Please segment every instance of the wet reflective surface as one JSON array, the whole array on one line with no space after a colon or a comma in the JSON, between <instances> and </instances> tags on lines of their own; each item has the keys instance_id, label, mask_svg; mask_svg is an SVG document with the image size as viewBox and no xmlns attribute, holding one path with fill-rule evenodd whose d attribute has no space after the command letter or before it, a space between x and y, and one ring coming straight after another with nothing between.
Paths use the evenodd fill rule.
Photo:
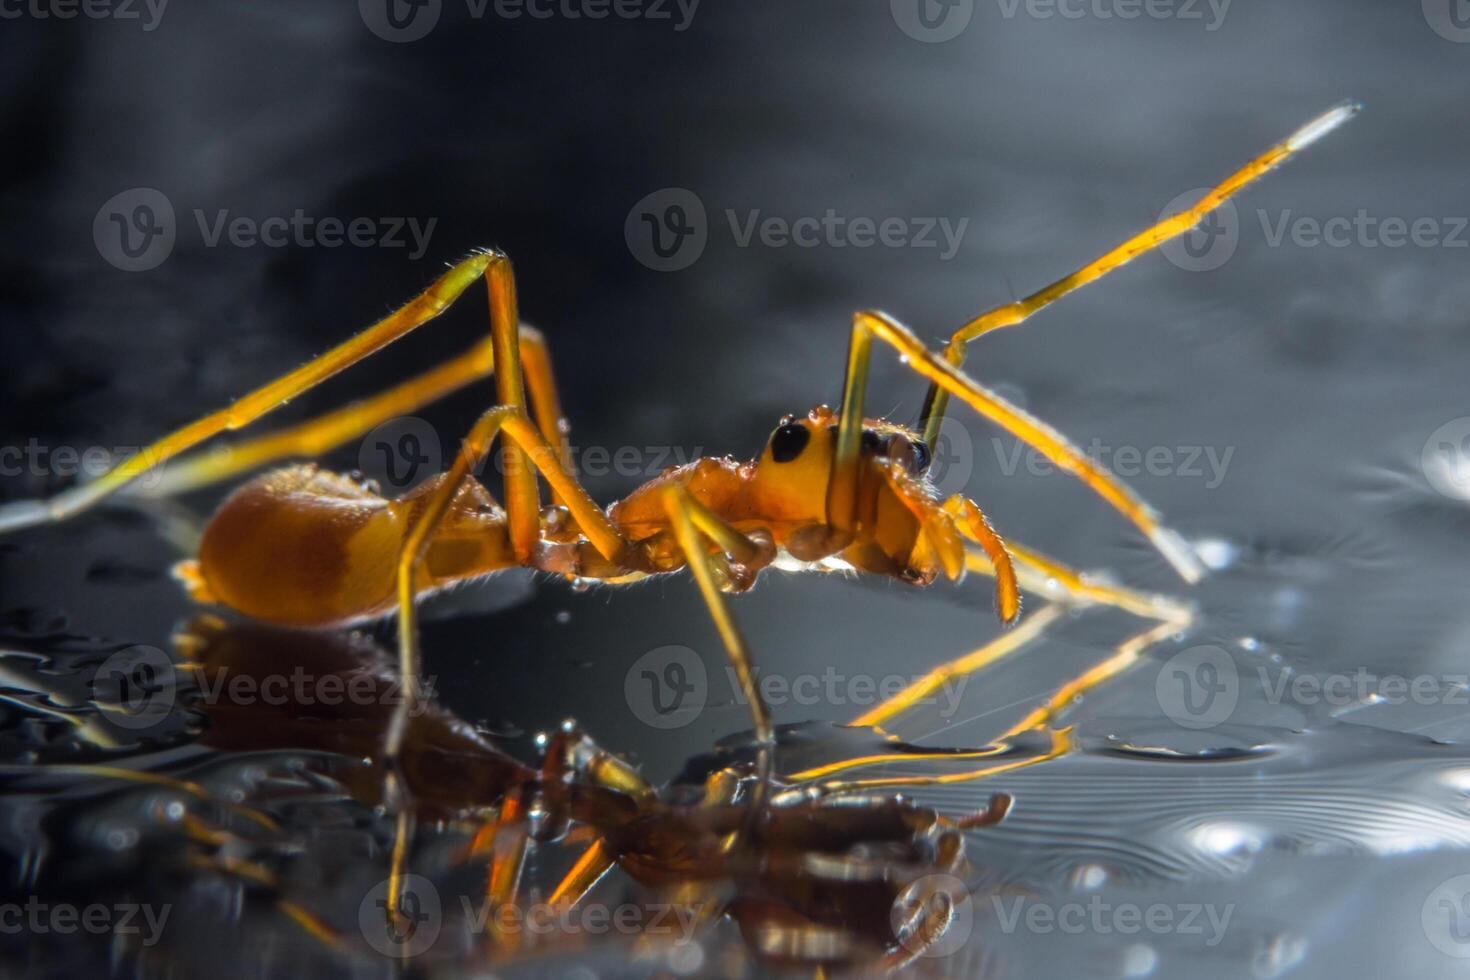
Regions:
<instances>
[{"instance_id":1,"label":"wet reflective surface","mask_svg":"<svg viewBox=\"0 0 1470 980\"><path fill-rule=\"evenodd\" d=\"M788 774L871 753L863 778L940 777L1017 762L985 778L905 788L916 807L961 820L1003 792L1015 800L1003 822L964 833L967 867L946 940L909 970L933 976L1265 977L1460 976L1470 950L1470 626L1464 592L1470 521L1470 294L1458 221L1470 211L1462 96L1470 45L1456 39L1452 5L1317 2L1231 7L1215 30L1183 18L1042 17L980 2L964 32L943 44L914 40L881 2L703 8L683 33L640 23L474 21L447 7L441 27L419 43L384 43L352 9L308 13L289 3L172 10L146 35L120 23L9 21L1 39L7 135L26 150L0 161L5 499L65 485L55 450L133 447L324 349L412 293L467 248L497 243L516 259L524 314L548 332L586 483L606 503L678 457L756 451L780 415L836 399L851 310L890 309L932 342L977 312L1064 274L1331 103L1362 98L1364 115L1242 198L1230 250L1149 256L971 353L973 372L1095 452L1197 544L1213 573L1187 590L1106 506L962 412L937 455L946 488L979 499L1001 533L1076 565L1196 603L1197 621L1055 718L1066 752L1045 732L995 740L1142 626L1126 614L1096 609L1065 615L1040 641L884 726L911 747L981 751L970 758L902 758L870 733L836 727L873 707L879 693L995 636L986 582L920 592L882 583L773 574L735 604L784 732L779 769ZM407 965L376 950L358 915L390 874L395 827L371 760L392 624L329 640L231 632L231 663L292 679L292 665L313 663L310 710L268 703L263 689L204 692L177 637L200 613L167 575L220 495L208 490L147 514L119 508L0 541L0 952L7 975L710 975L771 970L731 921L697 930L697 943L644 943L649 888L618 872L602 879L593 905L630 911L624 931L578 919L524 957L489 948L482 916L488 858L474 843L499 798L539 763L535 736L569 718L675 799L740 752L748 721L688 580L584 593L514 574L439 599L427 610L423 646L437 699L431 747L408 771L422 808L409 865L441 898L432 947ZM428 250L209 245L195 217L292 215L437 218ZM793 219L969 219L956 249L778 245L741 235L753 215ZM155 269L123 273L100 253L91 225L103 202L129 187L159 188L180 216L173 254ZM630 208L666 187L693 191L708 214L708 242L699 260L672 274L651 270L624 234ZM296 421L440 361L484 329L478 306L281 411ZM421 413L441 463L490 395L477 389ZM876 363L871 408L911 420L923 387L888 359ZM560 844L538 851L522 882L545 899L578 851ZM1432 221L1433 240L1386 245L1385 220ZM376 464L372 446L347 446L327 459L338 470ZM896 926L864 905L849 934L870 938ZM102 905L92 932L51 916ZM1349 222L1342 246L1311 235L1333 219ZM341 703L354 678L367 678L368 705ZM190 782L139 784L99 765Z\"/></svg>"}]
</instances>

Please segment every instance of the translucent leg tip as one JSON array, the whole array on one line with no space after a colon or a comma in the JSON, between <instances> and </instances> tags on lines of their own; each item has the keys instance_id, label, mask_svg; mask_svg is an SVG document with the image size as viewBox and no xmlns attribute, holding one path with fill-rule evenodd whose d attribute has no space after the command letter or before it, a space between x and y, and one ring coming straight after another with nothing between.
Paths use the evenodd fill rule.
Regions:
<instances>
[{"instance_id":1,"label":"translucent leg tip","mask_svg":"<svg viewBox=\"0 0 1470 980\"><path fill-rule=\"evenodd\" d=\"M50 522L53 518L51 511L44 501L25 500L0 504L0 534L6 533Z\"/></svg>"},{"instance_id":2,"label":"translucent leg tip","mask_svg":"<svg viewBox=\"0 0 1470 980\"><path fill-rule=\"evenodd\" d=\"M1150 538L1155 547L1183 579L1190 584L1198 583L1205 575L1205 567L1194 549L1183 536L1168 528L1158 527L1150 534Z\"/></svg>"}]
</instances>

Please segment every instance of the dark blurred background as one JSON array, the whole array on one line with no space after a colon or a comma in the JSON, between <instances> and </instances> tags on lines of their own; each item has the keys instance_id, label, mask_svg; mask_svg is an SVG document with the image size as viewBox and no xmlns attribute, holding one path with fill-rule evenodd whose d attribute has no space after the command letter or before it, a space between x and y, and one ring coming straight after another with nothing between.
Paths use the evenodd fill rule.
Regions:
<instances>
[{"instance_id":1,"label":"dark blurred background","mask_svg":"<svg viewBox=\"0 0 1470 980\"><path fill-rule=\"evenodd\" d=\"M1465 946L1436 903L1470 841L1465 812L1467 714L1454 705L1267 703L1254 679L1314 675L1464 677L1470 634L1464 592L1470 514L1469 283L1470 7L1462 0L972 0L628 1L365 0L355 3L0 0L0 500L44 495L69 483L82 452L136 447L318 354L404 301L473 247L499 246L515 259L523 316L549 335L587 486L610 502L677 457L755 454L780 415L838 398L850 313L887 309L935 344L972 315L1065 275L1336 102L1363 100L1361 117L1249 191L1188 243L1148 256L971 352L971 371L1102 456L1200 547L1214 573L1187 589L1125 522L1068 476L1030 470L1013 441L959 409L941 447L941 486L979 499L1002 533L1079 566L1198 603L1199 623L1072 713L1087 752L929 802L961 813L998 787L1019 793L1013 818L974 840L977 867L1033 895L1081 893L1104 881L1123 899L1229 897L1241 917L1213 956L1189 936L1129 945L1115 936L1001 935L990 915L973 947L1046 975L1453 975ZM749 722L731 695L715 634L687 577L589 593L511 573L432 603L423 630L428 669L445 704L525 752L527 735L571 715L658 780ZM167 649L176 626L198 612L167 574L225 487L141 515L121 501L81 520L0 540L0 628L8 645L48 630ZM734 605L760 665L781 679L912 676L995 635L988 581L919 592L893 583L773 573ZM1031 651L891 727L924 745L982 745L1140 626L1124 615L1095 611L1065 620ZM266 430L381 389L468 346L487 329L478 289L440 321L277 412ZM1182 727L1162 695L1169 659L1187 644L1217 644L1239 663L1240 708L1228 726ZM637 671L682 646L708 671L707 707L671 731L650 726ZM432 469L494 397L487 382L424 410L409 425ZM924 387L885 351L875 371L869 411L911 421ZM776 700L777 721L846 721L871 704L843 685L838 696ZM368 439L332 453L329 466L372 469L378 448ZM747 228L770 219L827 227L800 243ZM853 236L853 221L893 229L887 242Z\"/></svg>"},{"instance_id":2,"label":"dark blurred background","mask_svg":"<svg viewBox=\"0 0 1470 980\"><path fill-rule=\"evenodd\" d=\"M1300 661L1411 665L1444 662L1463 646L1464 502L1434 491L1420 465L1434 430L1463 416L1470 301L1463 217L1470 209L1466 104L1470 50L1463 3L1292 2L922 2L813 2L638 4L596 20L597 3L251 3L116 5L64 19L64 4L6 5L0 96L3 446L134 447L300 363L401 303L472 246L498 245L516 260L523 316L549 333L576 446L751 456L781 414L837 399L850 312L881 306L935 342L974 313L1053 280L1150 222L1176 195L1208 185L1313 115L1348 97L1365 102L1363 116L1243 197L1231 254L1204 258L1205 272L1155 253L973 351L971 369L1087 446L1170 449L1172 464L1129 481L1223 566L1199 591L1207 639L1265 638ZM606 741L666 771L692 750L741 727L710 627L686 579L584 594L510 578L455 600L504 609L436 618L425 630L430 672L466 716L532 730L574 713ZM914 673L993 634L988 583L917 593L892 585L774 575L736 606L760 660L794 669ZM191 607L165 573L178 552L155 527L113 510L8 541L0 561L6 607L61 614L77 632L161 646ZM1067 477L1005 470L1016 443L961 413L951 478L986 505L1003 534L1141 586L1182 593L1184 588L1116 515ZM676 737L638 725L619 694L629 663L667 643L698 650L713 675L712 708ZM366 394L469 345L486 327L478 291L441 321L280 411L266 427ZM986 685L1014 713L1128 633L1125 622L1064 628L1046 651ZM813 247L739 239L750 217L818 218L901 219L909 239L866 247L829 235ZM664 272L637 238L642 212L666 216L672 188L691 192L703 209L703 252L681 251ZM367 243L329 246L314 232L278 244L211 236L221 218L259 225L296 215L365 222ZM1339 247L1295 234L1300 220L1352 219L1362 211L1375 221L1433 219L1434 241L1390 244L1353 229ZM493 395L485 384L423 411L446 455ZM869 408L912 420L924 387L883 354ZM30 497L63 484L56 463L10 467L0 494ZM603 470L586 481L603 502L626 493L647 474ZM856 709L829 704L777 706L779 720L844 719ZM971 745L993 733L981 720L944 736ZM119 220L140 237L142 257L120 255ZM185 498L191 511L206 514L223 490ZM911 240L928 218L936 248ZM358 445L329 462L357 467ZM952 250L937 228L962 229Z\"/></svg>"}]
</instances>

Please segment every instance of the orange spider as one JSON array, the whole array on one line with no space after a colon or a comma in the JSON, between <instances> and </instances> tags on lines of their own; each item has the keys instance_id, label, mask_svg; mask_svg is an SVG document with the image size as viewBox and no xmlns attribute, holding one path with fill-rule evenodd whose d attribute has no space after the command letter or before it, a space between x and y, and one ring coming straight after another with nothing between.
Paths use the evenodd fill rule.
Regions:
<instances>
[{"instance_id":1,"label":"orange spider","mask_svg":"<svg viewBox=\"0 0 1470 980\"><path fill-rule=\"evenodd\" d=\"M764 566L853 569L926 586L941 573L956 581L969 569L995 577L999 616L1008 624L1020 615L1018 577L1081 601L1109 603L1163 621L1183 621L1179 607L1093 582L1028 550L1002 543L975 502L959 495L943 500L925 474L929 452L950 397L957 398L1076 476L1137 526L1188 582L1202 569L1189 544L1161 524L1153 510L1056 431L961 372L967 343L985 332L1020 323L1043 306L1193 227L1234 193L1352 116L1358 107L1345 103L1318 117L1234 173L1185 211L1166 218L1059 281L969 321L937 355L891 316L861 311L853 319L842 405L782 420L755 461L708 458L665 472L604 512L574 476L546 345L539 332L520 324L510 261L499 251L481 251L461 261L397 312L298 369L167 436L106 474L45 501L21 501L0 506L0 530L67 518L212 436L238 429L435 317L482 275L488 284L491 336L451 361L387 392L280 433L245 442L224 456L197 457L170 467L152 494L199 486L287 457L311 457L492 372L499 402L475 423L450 469L398 499L384 499L370 486L308 465L261 475L224 500L204 532L197 561L179 567L194 595L274 623L321 627L399 612L400 670L412 690L420 673L414 602L434 589L516 565L614 585L689 568L697 581L751 707L757 742L772 742L769 713L754 685L750 658L721 593L748 589ZM930 386L917 432L863 416L872 341L889 343ZM501 432L507 437L503 508L472 476ZM387 735L386 755L396 760L413 698L405 698ZM543 510L537 472L549 483L556 505Z\"/></svg>"}]
</instances>

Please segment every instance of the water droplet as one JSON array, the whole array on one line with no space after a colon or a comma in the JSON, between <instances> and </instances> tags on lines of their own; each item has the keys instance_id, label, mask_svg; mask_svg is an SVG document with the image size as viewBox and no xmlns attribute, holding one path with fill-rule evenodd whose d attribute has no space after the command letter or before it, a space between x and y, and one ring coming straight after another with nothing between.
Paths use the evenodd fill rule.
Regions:
<instances>
[{"instance_id":1,"label":"water droplet","mask_svg":"<svg viewBox=\"0 0 1470 980\"><path fill-rule=\"evenodd\" d=\"M1123 951L1122 966L1122 976L1129 978L1139 978L1151 975L1158 966L1158 954L1150 945L1139 943L1128 947Z\"/></svg>"},{"instance_id":2,"label":"water droplet","mask_svg":"<svg viewBox=\"0 0 1470 980\"><path fill-rule=\"evenodd\" d=\"M1222 855L1254 852L1260 849L1262 843L1259 836L1251 828L1235 823L1217 822L1202 825L1194 830L1190 836L1193 843L1203 850Z\"/></svg>"},{"instance_id":3,"label":"water droplet","mask_svg":"<svg viewBox=\"0 0 1470 980\"><path fill-rule=\"evenodd\" d=\"M1218 538L1203 538L1194 542L1195 549L1201 561L1210 569L1216 571L1222 570L1234 564L1240 554L1237 546L1231 542Z\"/></svg>"},{"instance_id":4,"label":"water droplet","mask_svg":"<svg viewBox=\"0 0 1470 980\"><path fill-rule=\"evenodd\" d=\"M1094 890L1106 883L1108 876L1106 869L1097 864L1090 863L1076 867L1071 876L1071 882L1073 887L1080 890Z\"/></svg>"}]
</instances>

